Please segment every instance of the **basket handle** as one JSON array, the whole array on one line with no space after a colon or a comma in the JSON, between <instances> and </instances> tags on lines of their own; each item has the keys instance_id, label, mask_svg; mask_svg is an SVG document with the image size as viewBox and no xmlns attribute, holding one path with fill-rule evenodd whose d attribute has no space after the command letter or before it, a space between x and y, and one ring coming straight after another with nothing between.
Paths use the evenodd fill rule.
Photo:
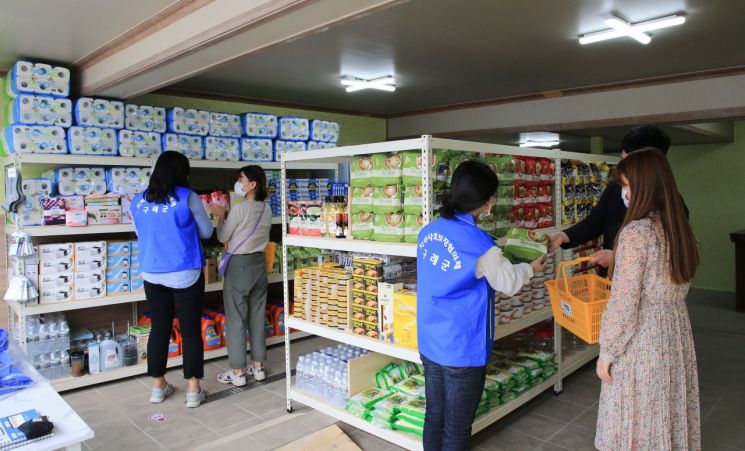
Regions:
<instances>
[{"instance_id":1,"label":"basket handle","mask_svg":"<svg viewBox=\"0 0 745 451\"><path fill-rule=\"evenodd\" d=\"M594 257L582 257L566 262L562 262L558 264L558 269L556 275L557 286L560 279L563 279L564 286L564 290L568 292L569 290L567 280L567 276L566 271L567 267L579 265L583 263L592 261Z\"/></svg>"}]
</instances>

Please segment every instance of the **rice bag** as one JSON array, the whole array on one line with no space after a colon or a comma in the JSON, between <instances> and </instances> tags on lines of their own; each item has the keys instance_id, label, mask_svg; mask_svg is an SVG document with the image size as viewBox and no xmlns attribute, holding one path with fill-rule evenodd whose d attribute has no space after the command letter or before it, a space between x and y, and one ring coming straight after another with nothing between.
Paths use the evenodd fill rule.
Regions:
<instances>
[{"instance_id":1,"label":"rice bag","mask_svg":"<svg viewBox=\"0 0 745 451\"><path fill-rule=\"evenodd\" d=\"M382 408L377 404L369 413L371 419L375 419L391 423L395 421L396 419L397 412L393 409L386 408Z\"/></svg>"},{"instance_id":2,"label":"rice bag","mask_svg":"<svg viewBox=\"0 0 745 451\"><path fill-rule=\"evenodd\" d=\"M400 213L403 209L402 197L403 189L402 185L385 185L387 186L374 188L373 197L373 212L379 214Z\"/></svg>"},{"instance_id":3,"label":"rice bag","mask_svg":"<svg viewBox=\"0 0 745 451\"><path fill-rule=\"evenodd\" d=\"M424 419L413 416L403 412L402 412L397 415L397 421L405 421L405 422L415 426L424 427Z\"/></svg>"},{"instance_id":4,"label":"rice bag","mask_svg":"<svg viewBox=\"0 0 745 451\"><path fill-rule=\"evenodd\" d=\"M366 409L371 409L377 402L391 395L389 391L379 388L373 387L356 394L349 399L348 406L352 406L356 404L362 406Z\"/></svg>"},{"instance_id":5,"label":"rice bag","mask_svg":"<svg viewBox=\"0 0 745 451\"><path fill-rule=\"evenodd\" d=\"M373 174L373 160L368 156L361 156L353 159L351 166L350 183L352 187L364 187L370 185Z\"/></svg>"},{"instance_id":6,"label":"rice bag","mask_svg":"<svg viewBox=\"0 0 745 451\"><path fill-rule=\"evenodd\" d=\"M373 195L375 191L375 188L367 186L365 187L356 187L352 188L352 192L351 213L353 214L363 212L373 212Z\"/></svg>"},{"instance_id":7,"label":"rice bag","mask_svg":"<svg viewBox=\"0 0 745 451\"><path fill-rule=\"evenodd\" d=\"M506 243L503 249L504 255L513 262L530 262L548 253L548 239L545 235L524 229L513 228L508 231L506 238Z\"/></svg>"},{"instance_id":8,"label":"rice bag","mask_svg":"<svg viewBox=\"0 0 745 451\"><path fill-rule=\"evenodd\" d=\"M522 367L529 371L540 368L540 364L537 362L533 360L529 359L522 359L518 360L508 360L508 363Z\"/></svg>"},{"instance_id":9,"label":"rice bag","mask_svg":"<svg viewBox=\"0 0 745 451\"><path fill-rule=\"evenodd\" d=\"M422 364L418 363L413 363L413 364L416 368L418 374L424 374L424 368Z\"/></svg>"},{"instance_id":10,"label":"rice bag","mask_svg":"<svg viewBox=\"0 0 745 451\"><path fill-rule=\"evenodd\" d=\"M425 388L424 384L416 380L411 378L407 378L391 387L392 390L401 393L405 394L412 397L417 398L423 399L425 395Z\"/></svg>"},{"instance_id":11,"label":"rice bag","mask_svg":"<svg viewBox=\"0 0 745 451\"><path fill-rule=\"evenodd\" d=\"M403 208L405 214L418 215L422 214L423 202L423 189L422 185L413 185L404 187Z\"/></svg>"}]
</instances>

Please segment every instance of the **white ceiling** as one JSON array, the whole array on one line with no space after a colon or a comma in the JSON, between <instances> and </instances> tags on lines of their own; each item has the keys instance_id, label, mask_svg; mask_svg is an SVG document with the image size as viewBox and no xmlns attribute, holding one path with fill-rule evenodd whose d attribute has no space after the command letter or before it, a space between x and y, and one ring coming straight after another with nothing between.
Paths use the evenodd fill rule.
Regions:
<instances>
[{"instance_id":1,"label":"white ceiling","mask_svg":"<svg viewBox=\"0 0 745 451\"><path fill-rule=\"evenodd\" d=\"M68 65L87 55L112 39L134 27L176 1L177 0L0 0L0 69L8 70L15 60L25 57L52 61Z\"/></svg>"}]
</instances>

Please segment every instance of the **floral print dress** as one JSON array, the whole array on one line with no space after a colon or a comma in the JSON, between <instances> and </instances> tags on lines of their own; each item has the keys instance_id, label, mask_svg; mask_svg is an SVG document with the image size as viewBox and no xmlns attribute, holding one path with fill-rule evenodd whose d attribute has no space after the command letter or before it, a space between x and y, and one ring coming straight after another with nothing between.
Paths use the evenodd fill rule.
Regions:
<instances>
[{"instance_id":1,"label":"floral print dress","mask_svg":"<svg viewBox=\"0 0 745 451\"><path fill-rule=\"evenodd\" d=\"M615 269L610 299L602 318L600 340L600 357L610 363L611 384L602 383L595 443L598 449L611 451L632 450L701 450L699 393L695 352L688 312L685 302L689 284L676 284L672 279L664 234L658 218L653 215L647 218L632 222L620 232L615 259Z\"/></svg>"}]
</instances>

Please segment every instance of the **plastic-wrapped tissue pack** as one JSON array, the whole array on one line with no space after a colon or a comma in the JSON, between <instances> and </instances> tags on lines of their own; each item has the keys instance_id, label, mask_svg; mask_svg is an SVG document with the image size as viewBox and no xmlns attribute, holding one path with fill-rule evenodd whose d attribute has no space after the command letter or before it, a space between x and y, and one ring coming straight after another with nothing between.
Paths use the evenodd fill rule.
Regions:
<instances>
[{"instance_id":1,"label":"plastic-wrapped tissue pack","mask_svg":"<svg viewBox=\"0 0 745 451\"><path fill-rule=\"evenodd\" d=\"M335 143L328 142L312 141L308 141L307 146L307 150L313 150L326 149L333 148L337 147Z\"/></svg>"},{"instance_id":2,"label":"plastic-wrapped tissue pack","mask_svg":"<svg viewBox=\"0 0 745 451\"><path fill-rule=\"evenodd\" d=\"M109 192L121 194L136 194L145 190L148 185L150 176L152 172L150 168L117 167L106 170L106 179Z\"/></svg>"},{"instance_id":3,"label":"plastic-wrapped tissue pack","mask_svg":"<svg viewBox=\"0 0 745 451\"><path fill-rule=\"evenodd\" d=\"M310 134L310 129L309 120L305 118L288 116L284 116L279 118L278 138L282 140L295 141L308 141Z\"/></svg>"},{"instance_id":4,"label":"plastic-wrapped tissue pack","mask_svg":"<svg viewBox=\"0 0 745 451\"><path fill-rule=\"evenodd\" d=\"M10 125L6 127L2 136L3 146L7 153L14 154L27 154L31 153L52 154L64 154L68 152L65 130L61 127L57 126Z\"/></svg>"},{"instance_id":5,"label":"plastic-wrapped tissue pack","mask_svg":"<svg viewBox=\"0 0 745 451\"><path fill-rule=\"evenodd\" d=\"M274 160L274 147L272 139L256 138L243 138L241 141L241 160L253 162L269 162Z\"/></svg>"},{"instance_id":6,"label":"plastic-wrapped tissue pack","mask_svg":"<svg viewBox=\"0 0 745 451\"><path fill-rule=\"evenodd\" d=\"M210 123L209 134L213 136L232 137L242 137L242 127L240 115L223 113L210 112Z\"/></svg>"},{"instance_id":7,"label":"plastic-wrapped tissue pack","mask_svg":"<svg viewBox=\"0 0 745 451\"><path fill-rule=\"evenodd\" d=\"M57 97L65 97L69 96L70 86L70 72L68 68L53 66L42 63L34 63L26 61L17 61L10 70L7 75L6 92L10 97L15 97L22 93L27 93L47 95L51 95Z\"/></svg>"},{"instance_id":8,"label":"plastic-wrapped tissue pack","mask_svg":"<svg viewBox=\"0 0 745 451\"><path fill-rule=\"evenodd\" d=\"M330 121L326 121L315 119L310 122L310 139L316 141L336 143L339 140L340 128L338 123Z\"/></svg>"},{"instance_id":9,"label":"plastic-wrapped tissue pack","mask_svg":"<svg viewBox=\"0 0 745 451\"><path fill-rule=\"evenodd\" d=\"M275 140L275 155L278 160L282 152L298 152L307 150L307 143L298 141L293 141Z\"/></svg>"},{"instance_id":10,"label":"plastic-wrapped tissue pack","mask_svg":"<svg viewBox=\"0 0 745 451\"><path fill-rule=\"evenodd\" d=\"M170 133L163 134L163 151L176 151L186 156L190 159L203 159L204 155L203 138L200 136L186 135Z\"/></svg>"},{"instance_id":11,"label":"plastic-wrapped tissue pack","mask_svg":"<svg viewBox=\"0 0 745 451\"><path fill-rule=\"evenodd\" d=\"M173 133L178 133L205 136L209 133L210 127L210 113L206 111L191 109L186 109L178 107L167 109L167 118L168 130Z\"/></svg>"},{"instance_id":12,"label":"plastic-wrapped tissue pack","mask_svg":"<svg viewBox=\"0 0 745 451\"><path fill-rule=\"evenodd\" d=\"M118 131L118 145L119 155L127 157L135 157L142 158L157 157L162 151L162 135L156 132L136 131L123 129Z\"/></svg>"},{"instance_id":13,"label":"plastic-wrapped tissue pack","mask_svg":"<svg viewBox=\"0 0 745 451\"><path fill-rule=\"evenodd\" d=\"M246 136L257 138L276 138L278 133L278 120L277 116L271 114L250 112L243 114L242 118L243 126L243 130Z\"/></svg>"},{"instance_id":14,"label":"plastic-wrapped tissue pack","mask_svg":"<svg viewBox=\"0 0 745 451\"><path fill-rule=\"evenodd\" d=\"M125 109L125 127L130 130L149 132L165 133L167 127L166 120L166 112L165 108L145 105L126 104Z\"/></svg>"},{"instance_id":15,"label":"plastic-wrapped tissue pack","mask_svg":"<svg viewBox=\"0 0 745 451\"><path fill-rule=\"evenodd\" d=\"M44 176L53 180L57 188L57 192L63 196L105 195L107 191L106 177L104 168L98 167L67 167L47 172Z\"/></svg>"},{"instance_id":16,"label":"plastic-wrapped tissue pack","mask_svg":"<svg viewBox=\"0 0 745 451\"><path fill-rule=\"evenodd\" d=\"M236 138L230 138L210 136L205 138L205 159L216 161L240 161L240 140Z\"/></svg>"},{"instance_id":17,"label":"plastic-wrapped tissue pack","mask_svg":"<svg viewBox=\"0 0 745 451\"><path fill-rule=\"evenodd\" d=\"M113 156L118 155L117 132L114 128L85 127L73 126L68 131L68 147L71 154L86 155Z\"/></svg>"},{"instance_id":18,"label":"plastic-wrapped tissue pack","mask_svg":"<svg viewBox=\"0 0 745 451\"><path fill-rule=\"evenodd\" d=\"M68 127L72 125L72 102L68 99L41 95L23 94L19 94L9 105L9 117L12 122L18 124L41 125L54 125L64 127Z\"/></svg>"},{"instance_id":19,"label":"plastic-wrapped tissue pack","mask_svg":"<svg viewBox=\"0 0 745 451\"><path fill-rule=\"evenodd\" d=\"M87 126L102 127L120 129L124 127L124 103L121 101L87 97L81 97L76 101L75 108L75 116L76 124L80 126Z\"/></svg>"}]
</instances>

